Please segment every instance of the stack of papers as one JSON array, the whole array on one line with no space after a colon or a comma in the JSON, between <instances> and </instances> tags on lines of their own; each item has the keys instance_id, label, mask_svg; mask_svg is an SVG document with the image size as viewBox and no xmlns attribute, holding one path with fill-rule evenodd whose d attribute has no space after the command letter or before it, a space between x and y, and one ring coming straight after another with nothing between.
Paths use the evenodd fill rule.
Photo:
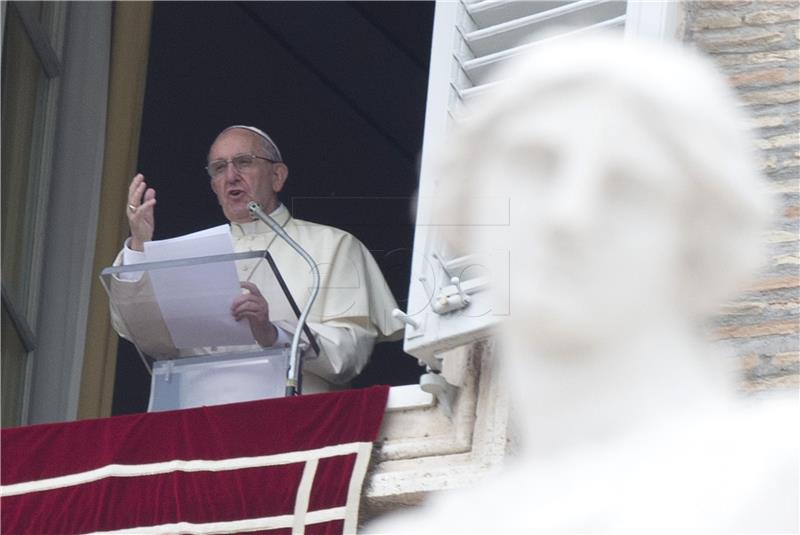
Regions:
<instances>
[{"instance_id":1,"label":"stack of papers","mask_svg":"<svg viewBox=\"0 0 800 535\"><path fill-rule=\"evenodd\" d=\"M247 321L236 322L230 311L234 298L242 292L234 261L199 263L195 265L169 268L151 269L149 273L156 299L175 346L180 349L213 346L251 345L255 342ZM228 224L170 239L146 242L143 247L147 263L179 259L230 254L234 253L233 242Z\"/></svg>"}]
</instances>

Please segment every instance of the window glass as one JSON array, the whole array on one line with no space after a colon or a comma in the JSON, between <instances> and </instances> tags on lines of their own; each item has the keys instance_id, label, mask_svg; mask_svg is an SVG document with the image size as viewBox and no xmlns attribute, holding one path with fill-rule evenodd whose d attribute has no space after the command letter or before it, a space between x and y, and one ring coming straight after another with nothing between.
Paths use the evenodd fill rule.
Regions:
<instances>
[{"instance_id":1,"label":"window glass","mask_svg":"<svg viewBox=\"0 0 800 535\"><path fill-rule=\"evenodd\" d=\"M2 183L2 283L8 297L12 299L18 312L24 315L29 311L26 296L29 285L28 275L31 249L28 228L30 224L30 211L28 207L31 189L31 169L34 123L40 83L45 79L42 68L15 9L8 9L4 34L2 65Z\"/></svg>"},{"instance_id":2,"label":"window glass","mask_svg":"<svg viewBox=\"0 0 800 535\"><path fill-rule=\"evenodd\" d=\"M45 111L42 107L47 81L41 61L32 44L23 22L15 6L8 5L6 11L2 48L2 95L0 104L2 149L0 210L2 229L2 338L0 344L2 355L2 423L3 427L22 424L22 410L33 335L32 323L37 311L32 300L37 270L32 264L35 244L40 242L34 231L37 207L36 188L39 179L38 162L47 156L42 153L42 143L37 140L37 127L44 119ZM35 24L48 15L47 5L38 3L32 7Z\"/></svg>"}]
</instances>

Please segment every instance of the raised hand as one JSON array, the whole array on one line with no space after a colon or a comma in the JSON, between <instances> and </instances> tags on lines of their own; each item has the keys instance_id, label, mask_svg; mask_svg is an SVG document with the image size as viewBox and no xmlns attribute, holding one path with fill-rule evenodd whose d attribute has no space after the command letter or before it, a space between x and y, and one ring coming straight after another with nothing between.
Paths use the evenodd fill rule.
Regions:
<instances>
[{"instance_id":1,"label":"raised hand","mask_svg":"<svg viewBox=\"0 0 800 535\"><path fill-rule=\"evenodd\" d=\"M248 320L255 340L262 346L266 347L273 346L278 337L278 333L277 328L269 321L269 308L268 304L256 285L250 282L241 282L239 285L249 291L236 297L231 306L231 312L237 321L244 319Z\"/></svg>"},{"instance_id":2,"label":"raised hand","mask_svg":"<svg viewBox=\"0 0 800 535\"><path fill-rule=\"evenodd\" d=\"M154 207L156 203L156 193L154 189L147 187L143 176L140 172L131 181L128 193L128 205L126 210L131 234L130 249L142 251L144 242L152 240L154 229Z\"/></svg>"}]
</instances>

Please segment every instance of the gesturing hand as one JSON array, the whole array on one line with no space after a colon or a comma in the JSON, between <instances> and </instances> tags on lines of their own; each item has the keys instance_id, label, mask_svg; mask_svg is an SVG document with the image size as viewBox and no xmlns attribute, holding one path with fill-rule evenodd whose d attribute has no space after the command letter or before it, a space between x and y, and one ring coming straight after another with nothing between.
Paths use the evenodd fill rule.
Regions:
<instances>
[{"instance_id":1,"label":"gesturing hand","mask_svg":"<svg viewBox=\"0 0 800 535\"><path fill-rule=\"evenodd\" d=\"M263 296L255 284L248 282L240 282L241 287L249 291L238 296L233 301L231 308L231 312L237 321L247 319L254 337L261 346L268 347L273 345L278 337L278 333L277 328L269 321L269 309L268 304Z\"/></svg>"},{"instance_id":2,"label":"gesturing hand","mask_svg":"<svg viewBox=\"0 0 800 535\"><path fill-rule=\"evenodd\" d=\"M126 210L131 234L130 248L139 251L143 251L143 243L152 239L154 231L154 207L156 203L156 194L155 190L151 188L147 188L143 175L139 173L131 181L128 192L128 205Z\"/></svg>"}]
</instances>

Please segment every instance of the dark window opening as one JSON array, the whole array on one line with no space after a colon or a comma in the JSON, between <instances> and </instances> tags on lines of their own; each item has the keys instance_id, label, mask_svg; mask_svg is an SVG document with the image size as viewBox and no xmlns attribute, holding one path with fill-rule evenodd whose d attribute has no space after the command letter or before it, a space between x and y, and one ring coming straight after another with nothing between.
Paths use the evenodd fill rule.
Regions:
<instances>
[{"instance_id":1,"label":"dark window opening","mask_svg":"<svg viewBox=\"0 0 800 535\"><path fill-rule=\"evenodd\" d=\"M412 198L416 190L423 129L434 2L155 2L147 83L140 141L138 169L157 192L155 239L168 238L226 222L210 189L204 168L206 153L217 132L231 124L250 124L266 130L276 140L290 169L290 179L280 197L296 217L339 227L355 235L372 251L401 309L406 306L413 241ZM113 415L146 411L150 378L130 343L121 340L118 353L113 408ZM356 387L374 384L412 384L422 373L415 360L403 353L401 341L377 345L367 369L353 382Z\"/></svg>"}]
</instances>

